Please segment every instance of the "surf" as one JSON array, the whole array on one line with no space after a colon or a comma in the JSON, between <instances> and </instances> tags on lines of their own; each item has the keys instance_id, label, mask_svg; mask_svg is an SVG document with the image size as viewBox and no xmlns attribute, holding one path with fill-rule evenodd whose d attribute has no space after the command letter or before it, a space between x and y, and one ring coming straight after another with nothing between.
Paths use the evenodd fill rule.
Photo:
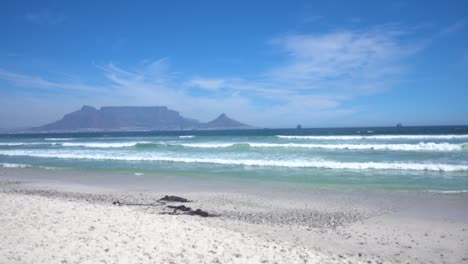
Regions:
<instances>
[{"instance_id":1,"label":"surf","mask_svg":"<svg viewBox=\"0 0 468 264\"><path fill-rule=\"evenodd\" d=\"M376 135L368 136L362 135L364 136L344 135L327 135L323 136L307 135L276 135L275 137L282 139L299 139L320 140L363 140L367 139L378 140L392 140L396 139L405 140L417 140L430 139L434 140L443 139L447 140L452 139L468 139L468 135L465 134L461 135Z\"/></svg>"},{"instance_id":2,"label":"surf","mask_svg":"<svg viewBox=\"0 0 468 264\"><path fill-rule=\"evenodd\" d=\"M68 159L108 160L133 161L149 161L170 162L193 163L243 166L266 167L306 168L330 169L353 170L404 170L427 171L452 172L457 171L468 171L468 165L436 163L393 162L343 162L327 160L304 160L298 159L294 160L252 159L236 159L228 158L206 157L205 158L176 156L172 157L145 153L138 155L126 155L118 154L110 155L103 153L96 153L90 154L58 152L53 153L49 152L21 151L17 150L15 151L0 151L0 155L15 156L23 156L49 158Z\"/></svg>"}]
</instances>

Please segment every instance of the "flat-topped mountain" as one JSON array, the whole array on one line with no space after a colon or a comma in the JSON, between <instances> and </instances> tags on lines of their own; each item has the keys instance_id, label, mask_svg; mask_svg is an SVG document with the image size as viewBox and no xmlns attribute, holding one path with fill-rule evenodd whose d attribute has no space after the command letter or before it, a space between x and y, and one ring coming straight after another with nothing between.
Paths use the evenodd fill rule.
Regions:
<instances>
[{"instance_id":1,"label":"flat-topped mountain","mask_svg":"<svg viewBox=\"0 0 468 264\"><path fill-rule=\"evenodd\" d=\"M202 123L194 119L183 117L179 113L164 106L142 107L129 106L113 107L102 107L99 109L89 106L83 106L80 110L67 114L60 120L43 126L30 129L25 132L64 132L109 131L139 131L162 130L189 130L200 129L204 130L209 129L247 129L251 127L230 118L223 114L211 122L206 123Z\"/></svg>"}]
</instances>

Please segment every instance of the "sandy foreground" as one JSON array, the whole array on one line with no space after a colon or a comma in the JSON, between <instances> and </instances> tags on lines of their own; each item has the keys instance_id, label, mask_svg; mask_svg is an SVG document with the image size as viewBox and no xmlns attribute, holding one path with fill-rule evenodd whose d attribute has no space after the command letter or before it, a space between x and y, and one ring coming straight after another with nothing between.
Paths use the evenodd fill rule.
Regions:
<instances>
[{"instance_id":1,"label":"sandy foreground","mask_svg":"<svg viewBox=\"0 0 468 264\"><path fill-rule=\"evenodd\" d=\"M0 194L0 209L3 213L0 222L2 226L0 248L0 263L7 263L276 263L318 263L332 261L320 253L298 246L266 240L252 234L233 231L211 225L203 219L187 216L172 216L149 213L129 207L119 207L79 201L68 201L38 196L11 194Z\"/></svg>"},{"instance_id":2,"label":"sandy foreground","mask_svg":"<svg viewBox=\"0 0 468 264\"><path fill-rule=\"evenodd\" d=\"M363 201L366 197L319 195L328 199L293 199L265 197L237 192L191 192L171 193L194 201L183 204L194 209L203 209L216 217L204 217L179 214L164 214L174 212L168 205L177 206L183 203L169 203L162 205L154 202L166 193L154 191L128 191L94 188L81 185L49 183L39 178L36 182L22 176L35 172L19 169L2 169L0 175L0 263L468 263L468 200L466 196L425 196L407 206L400 198L385 197L373 205ZM117 200L124 205L112 204Z\"/></svg>"}]
</instances>

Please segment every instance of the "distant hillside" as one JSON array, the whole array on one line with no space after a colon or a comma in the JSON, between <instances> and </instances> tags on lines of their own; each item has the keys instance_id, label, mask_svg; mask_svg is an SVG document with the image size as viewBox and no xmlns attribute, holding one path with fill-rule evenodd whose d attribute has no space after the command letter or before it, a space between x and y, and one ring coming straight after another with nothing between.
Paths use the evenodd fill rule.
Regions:
<instances>
[{"instance_id":1,"label":"distant hillside","mask_svg":"<svg viewBox=\"0 0 468 264\"><path fill-rule=\"evenodd\" d=\"M224 113L220 115L220 116L213 120L205 124L201 124L201 128L208 129L247 129L252 128L252 127L230 118L225 114Z\"/></svg>"},{"instance_id":2,"label":"distant hillside","mask_svg":"<svg viewBox=\"0 0 468 264\"><path fill-rule=\"evenodd\" d=\"M186 130L201 129L205 130L212 129L246 129L250 127L235 120L231 119L224 114L212 121L207 123L202 123L197 120L183 117L179 113L164 106L144 107L125 106L119 107L102 107L100 110L90 106L83 106L80 110L67 114L60 120L43 126L30 129L22 132L82 132L105 131L135 131Z\"/></svg>"}]
</instances>

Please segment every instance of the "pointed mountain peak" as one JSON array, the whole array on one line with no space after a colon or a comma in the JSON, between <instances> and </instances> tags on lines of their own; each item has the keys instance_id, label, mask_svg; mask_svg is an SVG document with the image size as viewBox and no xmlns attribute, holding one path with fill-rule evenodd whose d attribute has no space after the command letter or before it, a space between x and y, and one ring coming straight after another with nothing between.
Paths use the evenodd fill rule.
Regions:
<instances>
[{"instance_id":1,"label":"pointed mountain peak","mask_svg":"<svg viewBox=\"0 0 468 264\"><path fill-rule=\"evenodd\" d=\"M222 113L222 114L218 116L215 120L222 119L231 119L224 113Z\"/></svg>"},{"instance_id":2,"label":"pointed mountain peak","mask_svg":"<svg viewBox=\"0 0 468 264\"><path fill-rule=\"evenodd\" d=\"M244 124L238 121L228 117L225 113L223 113L220 115L215 119L205 124L205 128L216 129L234 129L245 128L249 128L250 126Z\"/></svg>"}]
</instances>

